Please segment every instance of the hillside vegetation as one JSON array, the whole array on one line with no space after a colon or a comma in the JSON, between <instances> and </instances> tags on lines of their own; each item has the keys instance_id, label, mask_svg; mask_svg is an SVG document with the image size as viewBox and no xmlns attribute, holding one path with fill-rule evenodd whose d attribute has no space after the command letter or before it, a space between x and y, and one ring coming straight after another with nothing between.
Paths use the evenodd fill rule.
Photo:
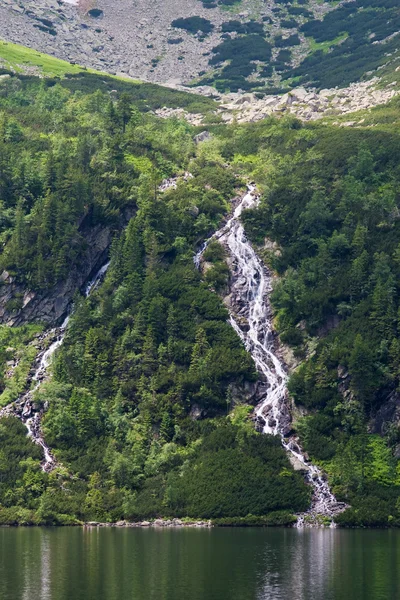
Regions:
<instances>
[{"instance_id":1,"label":"hillside vegetation","mask_svg":"<svg viewBox=\"0 0 400 600\"><path fill-rule=\"evenodd\" d=\"M250 417L257 379L254 363L227 320L228 313L219 295L228 292L229 271L224 250L212 243L204 256L209 265L204 277L194 268L193 253L223 221L231 209L230 201L243 191L245 180L254 179L262 193L261 206L242 215L246 231L267 264L278 275L272 296L275 326L284 345L290 346L298 365L290 377L289 390L302 415L293 425L310 457L326 470L335 495L352 506L336 519L343 526L396 526L400 524L400 441L398 415L400 377L399 316L400 233L399 100L365 114L360 126L347 129L328 122L304 124L290 116L246 125L213 125L211 140L196 145L193 139L198 130L178 119L158 120L149 110L161 97L160 87L123 83L112 92L96 73L56 80L16 76L0 80L0 130L1 266L24 288L50 291L82 257L85 241L78 231L84 220L89 228L113 225L115 235L110 251L111 264L104 282L88 299L75 294L75 308L64 343L55 356L52 380L41 386L34 401L47 409L43 422L44 435L62 466L48 476L40 468L41 451L26 438L25 429L13 417L0 422L0 523L70 523L79 520L113 521L175 515L235 522L293 523L292 513L306 510L311 497L301 475L292 469L278 439L256 433ZM27 384L33 346L29 344L42 329L39 323L17 328L1 327L1 390L8 401L16 398ZM192 102L192 96L168 91L170 102ZM178 175L177 186L160 192L161 181ZM128 208L131 218L123 232L117 222ZM21 297L14 297L12 309L21 309ZM19 359L16 369L10 372L10 359ZM204 109L214 103L205 99Z\"/></svg>"},{"instance_id":2,"label":"hillside vegetation","mask_svg":"<svg viewBox=\"0 0 400 600\"><path fill-rule=\"evenodd\" d=\"M400 484L398 458L400 438L397 414L399 377L398 324L399 303L398 262L400 243L399 214L399 173L396 157L400 149L399 127L387 128L385 120L398 111L398 101L393 101L391 107L371 112L370 121L375 120L375 127L355 130L325 126L303 126L294 119L283 119L279 125L271 121L238 129L232 139L226 142L225 155L251 170L265 190L259 209L246 212L243 218L248 232L255 244L261 244L260 252L280 277L272 295L276 327L283 342L291 346L300 364L290 379L289 388L295 403L307 409L307 415L295 423L306 450L326 469L337 497L351 503L352 508L338 518L338 522L349 525L386 525L398 519ZM265 236L277 244L278 251L262 250Z\"/></svg>"},{"instance_id":3,"label":"hillside vegetation","mask_svg":"<svg viewBox=\"0 0 400 600\"><path fill-rule=\"evenodd\" d=\"M40 450L25 438L24 428L12 418L1 421L2 451L0 494L0 522L69 523L76 519L109 521L169 515L199 517L242 517L279 512L278 522L292 522L291 512L306 509L310 496L301 476L293 472L278 439L256 434L248 416L249 410L242 389L257 380L254 364L227 321L227 311L208 284L203 283L192 261L194 248L217 227L229 209L229 201L243 185L224 164L195 149L192 127L176 120L160 120L136 107L133 96L69 90L66 82L27 80L16 77L3 80L0 101L1 124L2 266L25 287L50 290L80 256L83 240L77 228L82 219L100 227L113 223L127 206L134 214L122 236L117 234L111 248L111 265L103 286L88 299L75 297L75 310L63 347L56 357L53 380L39 389L35 401L48 407L43 423L44 435L63 466L48 476L40 470ZM26 364L33 346L26 345L38 329L17 327L12 338L3 325L4 342L12 344L1 356L8 401L21 390L13 384L17 373L7 373L9 359L18 352L22 364ZM157 191L161 180L189 167L193 177L164 193ZM13 299L17 311L22 299Z\"/></svg>"},{"instance_id":4,"label":"hillside vegetation","mask_svg":"<svg viewBox=\"0 0 400 600\"><path fill-rule=\"evenodd\" d=\"M322 15L316 13L312 3L286 1L278 2L273 10L274 20L278 19L280 29L271 31L267 17L261 21L230 20L222 24L223 42L213 48L213 54L209 62L212 69L218 68L202 79L202 83L215 84L220 91L254 90L272 93L299 85L321 88L345 87L352 83L379 73L383 67L393 74L399 63L398 38L400 19L396 0L357 0L340 4Z\"/></svg>"}]
</instances>

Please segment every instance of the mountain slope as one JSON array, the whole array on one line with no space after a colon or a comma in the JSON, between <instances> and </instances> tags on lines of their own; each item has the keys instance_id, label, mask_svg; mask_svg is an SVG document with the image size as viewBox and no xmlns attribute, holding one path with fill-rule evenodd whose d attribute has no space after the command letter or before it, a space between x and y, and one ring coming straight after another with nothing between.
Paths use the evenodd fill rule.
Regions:
<instances>
[{"instance_id":1,"label":"mountain slope","mask_svg":"<svg viewBox=\"0 0 400 600\"><path fill-rule=\"evenodd\" d=\"M351 2L329 2L277 0L268 4L258 0L203 2L199 0L148 1L106 0L68 2L45 0L38 5L32 0L0 0L0 38L23 44L66 60L113 73L121 73L140 79L167 84L213 85L220 91L256 90L261 94L302 85L320 88L343 87L364 78L369 78L383 69L393 74L399 63L398 47L399 17L396 0L355 0Z\"/></svg>"},{"instance_id":2,"label":"mountain slope","mask_svg":"<svg viewBox=\"0 0 400 600\"><path fill-rule=\"evenodd\" d=\"M79 296L80 280L75 278L74 310L61 351L56 356L53 378L38 387L34 374L43 354L43 338L34 324L0 328L2 377L0 403L30 426L33 416L40 415L44 436L56 458L51 474L41 470L42 453L29 442L12 415L0 421L1 454L0 523L68 523L85 520L113 521L161 516L224 517L269 516L270 522L292 523L292 511L306 510L310 495L301 475L293 471L278 439L257 434L248 416L257 395L257 377L252 360L228 322L224 304L210 289L219 268L203 282L193 263L193 248L220 223L243 184L221 161L207 157L192 139L196 130L183 121L159 119L140 110L126 91L120 95L79 90L72 92L55 81L11 77L1 80L1 123L2 257L2 292L17 282L24 293L14 293L5 307L17 319L23 314L32 291L50 293L78 268L86 268L83 222L95 235L112 225L115 236L110 251L111 264L103 285L88 298ZM160 191L162 180L183 172L190 165L191 175ZM134 215L121 235L118 219L126 208ZM44 320L41 305L28 315L30 321ZM194 493L196 471L201 477L203 498ZM23 395L30 398L19 413L12 404ZM220 285L226 285L226 269L219 272ZM220 505L220 494L233 501Z\"/></svg>"},{"instance_id":3,"label":"mountain slope","mask_svg":"<svg viewBox=\"0 0 400 600\"><path fill-rule=\"evenodd\" d=\"M272 296L277 350L289 366L293 421L285 423L285 436L298 437L312 459L326 471L337 498L352 506L336 519L343 526L398 526L400 522L399 489L399 351L398 347L399 185L399 99L356 116L353 127L340 127L329 120L307 124L290 115L248 124L223 124L213 113L214 101L199 97L200 108L209 116L209 136L180 119L158 119L152 112L165 97L159 86L131 83L88 72L58 79L8 74L0 80L1 208L1 291L14 290L5 308L16 319L22 317L32 292L50 294L78 268L87 269L85 235L112 228L111 261L104 283L87 298L78 293L82 282L76 278L73 314L51 369L39 389L32 378L44 350L43 313L33 311L20 327L1 326L1 404L15 414L14 402L23 395L30 397L24 421L40 413L42 431L57 460L53 473L41 472L42 455L11 416L1 420L0 522L5 523L63 523L176 516L227 518L229 523L293 524L293 513L308 509L311 491L289 462L278 438L254 432L253 407L264 396L269 383L255 372L253 360L228 322L224 301L232 308L232 264L223 245L209 244L200 274L193 263L194 252L224 222L244 188L244 180L255 180L263 195L259 207L242 214L246 233L277 280ZM189 111L198 104L191 95L166 89L165 99L172 106L184 103ZM236 328L249 329L245 317L235 314ZM109 236L100 262L108 260Z\"/></svg>"}]
</instances>

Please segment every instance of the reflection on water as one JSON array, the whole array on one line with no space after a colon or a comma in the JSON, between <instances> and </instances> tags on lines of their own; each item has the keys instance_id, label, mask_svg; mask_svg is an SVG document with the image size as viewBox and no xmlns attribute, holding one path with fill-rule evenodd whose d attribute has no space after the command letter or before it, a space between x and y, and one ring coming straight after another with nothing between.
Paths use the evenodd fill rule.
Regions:
<instances>
[{"instance_id":1,"label":"reflection on water","mask_svg":"<svg viewBox=\"0 0 400 600\"><path fill-rule=\"evenodd\" d=\"M400 596L400 531L365 531L262 529L168 530L52 528L13 529L0 529L0 600L288 600L398 600Z\"/></svg>"}]
</instances>

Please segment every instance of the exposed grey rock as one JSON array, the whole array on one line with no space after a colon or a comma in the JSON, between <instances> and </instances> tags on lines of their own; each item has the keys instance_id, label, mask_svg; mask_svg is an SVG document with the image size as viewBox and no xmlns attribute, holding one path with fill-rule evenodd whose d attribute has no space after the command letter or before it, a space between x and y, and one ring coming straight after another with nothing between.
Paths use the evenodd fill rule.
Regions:
<instances>
[{"instance_id":1,"label":"exposed grey rock","mask_svg":"<svg viewBox=\"0 0 400 600\"><path fill-rule=\"evenodd\" d=\"M260 99L254 98L251 103L246 101L242 102L241 98L246 99L249 95L229 94L222 96L222 103L219 114L225 122L232 122L236 119L240 123L258 121L271 115L290 114L304 121L316 120L328 115L353 113L365 109L389 102L394 97L400 93L398 89L378 89L379 78L375 77L369 81L350 84L349 88L339 89L324 89L318 93L314 90L307 90L303 88L295 88L290 92L280 96L266 96ZM343 122L341 126L355 126L362 123L358 120Z\"/></svg>"},{"instance_id":2,"label":"exposed grey rock","mask_svg":"<svg viewBox=\"0 0 400 600\"><path fill-rule=\"evenodd\" d=\"M23 285L16 282L7 272L3 272L0 277L4 284L0 286L0 323L15 326L21 325L27 322L37 321L45 323L57 323L66 312L76 291L81 289L91 276L105 261L112 239L114 231L111 227L106 227L99 225L92 228L86 228L83 222L79 231L86 241L86 249L78 266L72 267L66 279L58 283L50 290L42 291L26 290ZM7 308L9 302L16 297L22 297L22 308L18 310ZM133 210L127 210L120 222L120 227L124 226L133 214Z\"/></svg>"},{"instance_id":3,"label":"exposed grey rock","mask_svg":"<svg viewBox=\"0 0 400 600\"><path fill-rule=\"evenodd\" d=\"M387 399L382 404L377 412L369 424L369 432L381 435L386 435L391 427L394 426L400 427L400 393L393 391L389 393Z\"/></svg>"},{"instance_id":4,"label":"exposed grey rock","mask_svg":"<svg viewBox=\"0 0 400 600\"><path fill-rule=\"evenodd\" d=\"M192 420L199 420L203 418L204 414L204 409L202 408L197 404L192 404L191 409L189 415Z\"/></svg>"},{"instance_id":5,"label":"exposed grey rock","mask_svg":"<svg viewBox=\"0 0 400 600\"><path fill-rule=\"evenodd\" d=\"M210 140L212 136L211 135L209 131L203 131L195 136L194 139L194 140L196 144L206 141Z\"/></svg>"},{"instance_id":6,"label":"exposed grey rock","mask_svg":"<svg viewBox=\"0 0 400 600\"><path fill-rule=\"evenodd\" d=\"M218 6L210 11L198 0L95 0L0 0L0 37L51 54L68 61L109 72L174 86L191 81L201 73L210 69L209 54L222 40L221 24L231 18L246 21L255 17L260 23L263 16L268 16L272 23L264 22L265 31L274 36L280 29L280 17L272 11L275 3L258 0L242 0L237 6L233 5L228 13ZM215 27L209 36L203 36L172 27L173 19L191 16L200 16L211 21ZM316 0L310 0L309 6L317 19L333 8L329 2L320 3ZM308 43L301 34L301 46L293 49L293 66L297 65L308 52ZM208 86L201 86L199 93L216 96L217 92ZM175 39L182 40L177 44L168 43Z\"/></svg>"}]
</instances>

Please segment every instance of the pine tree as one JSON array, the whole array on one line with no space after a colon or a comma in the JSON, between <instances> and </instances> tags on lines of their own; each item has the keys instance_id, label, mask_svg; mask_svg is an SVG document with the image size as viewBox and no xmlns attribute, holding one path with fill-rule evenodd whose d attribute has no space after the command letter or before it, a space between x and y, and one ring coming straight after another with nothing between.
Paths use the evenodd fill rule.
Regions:
<instances>
[{"instance_id":1,"label":"pine tree","mask_svg":"<svg viewBox=\"0 0 400 600\"><path fill-rule=\"evenodd\" d=\"M162 418L160 428L160 437L161 437L163 441L168 442L170 441L173 434L173 423L170 415L169 412L165 411L162 416Z\"/></svg>"},{"instance_id":2,"label":"pine tree","mask_svg":"<svg viewBox=\"0 0 400 600\"><path fill-rule=\"evenodd\" d=\"M350 293L352 302L357 301L366 295L368 290L368 278L369 256L367 251L363 250L360 255L355 258L352 262L350 270Z\"/></svg>"},{"instance_id":3,"label":"pine tree","mask_svg":"<svg viewBox=\"0 0 400 600\"><path fill-rule=\"evenodd\" d=\"M358 223L354 233L351 245L352 245L354 256L358 256L363 253L365 249L368 233L368 228Z\"/></svg>"},{"instance_id":4,"label":"pine tree","mask_svg":"<svg viewBox=\"0 0 400 600\"><path fill-rule=\"evenodd\" d=\"M123 254L124 269L126 273L131 273L136 272L143 275L144 267L144 257L145 255L144 250L142 228L139 219L132 219L129 223L124 237Z\"/></svg>"},{"instance_id":5,"label":"pine tree","mask_svg":"<svg viewBox=\"0 0 400 600\"><path fill-rule=\"evenodd\" d=\"M391 372L391 375L396 382L398 390L400 385L400 341L396 336L392 341L389 351Z\"/></svg>"},{"instance_id":6,"label":"pine tree","mask_svg":"<svg viewBox=\"0 0 400 600\"><path fill-rule=\"evenodd\" d=\"M176 340L178 336L178 331L179 331L177 319L176 310L172 303L168 306L167 327L167 334L168 338L172 340Z\"/></svg>"},{"instance_id":7,"label":"pine tree","mask_svg":"<svg viewBox=\"0 0 400 600\"><path fill-rule=\"evenodd\" d=\"M375 283L372 295L372 306L371 319L381 337L390 341L394 335L394 331L396 318L394 297L395 293L395 284L393 275L390 268L388 256L383 253L375 255L375 268L371 280Z\"/></svg>"},{"instance_id":8,"label":"pine tree","mask_svg":"<svg viewBox=\"0 0 400 600\"><path fill-rule=\"evenodd\" d=\"M28 238L28 227L25 218L24 207L24 200L21 198L18 203L16 210L14 231L9 245L7 249L8 259L10 263L14 265L19 272L20 275L27 275L26 253Z\"/></svg>"},{"instance_id":9,"label":"pine tree","mask_svg":"<svg viewBox=\"0 0 400 600\"><path fill-rule=\"evenodd\" d=\"M45 167L45 174L44 178L45 182L45 186L49 192L54 192L56 188L57 174L56 162L52 151L50 151L47 156Z\"/></svg>"},{"instance_id":10,"label":"pine tree","mask_svg":"<svg viewBox=\"0 0 400 600\"><path fill-rule=\"evenodd\" d=\"M205 360L208 352L210 348L204 329L201 327L199 327L196 334L195 343L192 350L190 366L189 373L196 377L201 379L204 374Z\"/></svg>"},{"instance_id":11,"label":"pine tree","mask_svg":"<svg viewBox=\"0 0 400 600\"><path fill-rule=\"evenodd\" d=\"M149 326L147 329L143 344L142 353L142 370L145 375L149 376L154 373L157 367L157 356L156 347L153 329Z\"/></svg>"},{"instance_id":12,"label":"pine tree","mask_svg":"<svg viewBox=\"0 0 400 600\"><path fill-rule=\"evenodd\" d=\"M125 133L126 127L130 120L132 115L132 108L131 97L126 93L122 93L119 100L117 109L117 113L120 120L122 124L122 132Z\"/></svg>"},{"instance_id":13,"label":"pine tree","mask_svg":"<svg viewBox=\"0 0 400 600\"><path fill-rule=\"evenodd\" d=\"M375 390L378 386L378 379L374 362L374 356L369 344L358 334L355 339L353 348L349 360L349 366L351 378L351 387L357 398L364 406L370 407L374 398Z\"/></svg>"}]
</instances>

